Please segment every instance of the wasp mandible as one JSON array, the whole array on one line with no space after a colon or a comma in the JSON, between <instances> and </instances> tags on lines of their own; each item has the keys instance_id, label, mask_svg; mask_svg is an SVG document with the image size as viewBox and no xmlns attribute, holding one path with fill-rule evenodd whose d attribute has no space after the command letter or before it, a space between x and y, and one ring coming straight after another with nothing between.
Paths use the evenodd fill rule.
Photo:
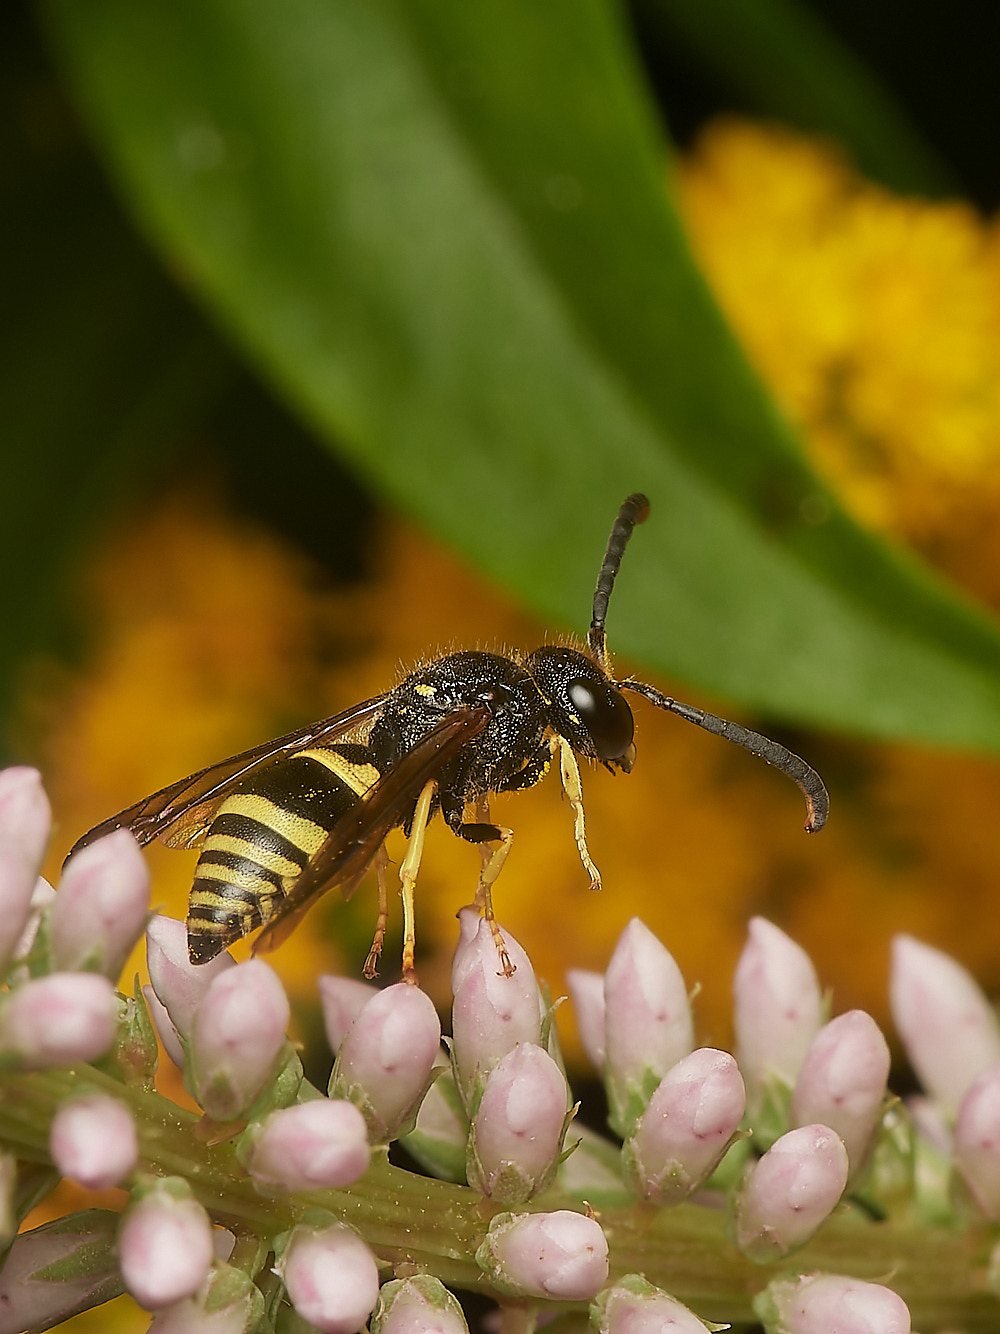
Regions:
<instances>
[{"instance_id":1,"label":"wasp mandible","mask_svg":"<svg viewBox=\"0 0 1000 1334\"><path fill-rule=\"evenodd\" d=\"M804 760L756 732L671 698L637 679L614 680L607 652L605 624L610 597L629 536L648 515L650 502L638 492L624 501L613 526L596 586L586 650L548 645L523 656L471 650L441 656L413 671L391 690L336 715L209 766L137 802L85 834L69 855L117 828L128 827L142 846L157 838L171 847L200 848L187 918L189 958L200 965L260 927L254 952L279 945L320 895L337 886L349 897L374 863L379 881L378 922L364 974L374 977L385 933L388 910L386 836L400 825L409 842L399 870L404 914L403 977L415 977L414 891L427 823L438 811L455 834L482 849L476 904L491 924L504 972L513 971L492 914L491 889L511 847L512 831L490 820L489 796L534 787L555 763L573 813L576 844L594 890L602 880L588 849L578 755L614 771L630 772L635 758L633 714L622 692L627 691L755 753L797 783L807 801L806 831L817 832L828 818L828 795L820 777Z\"/></svg>"}]
</instances>

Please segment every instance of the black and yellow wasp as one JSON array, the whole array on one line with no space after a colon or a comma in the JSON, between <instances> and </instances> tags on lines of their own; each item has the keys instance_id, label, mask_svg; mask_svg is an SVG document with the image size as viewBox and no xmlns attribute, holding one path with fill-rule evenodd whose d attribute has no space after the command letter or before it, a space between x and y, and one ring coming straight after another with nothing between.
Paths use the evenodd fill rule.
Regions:
<instances>
[{"instance_id":1,"label":"black and yellow wasp","mask_svg":"<svg viewBox=\"0 0 1000 1334\"><path fill-rule=\"evenodd\" d=\"M410 841L399 871L404 909L403 974L412 978L414 970L413 892L427 823L438 810L455 835L480 846L482 861L476 903L493 924L490 890L510 847L512 832L490 821L489 795L533 787L556 761L573 814L576 843L594 889L602 883L587 846L578 755L628 773L635 758L633 715L621 691L637 692L656 705L753 752L787 774L806 796L808 831L819 831L828 816L828 794L815 770L783 747L752 731L665 696L642 681L613 679L606 648L605 622L609 599L627 541L650 507L644 495L634 494L623 503L611 533L596 588L586 651L564 646L545 646L523 657L471 650L442 656L415 670L387 693L180 779L97 826L76 843L72 853L114 830L127 826L142 846L157 838L171 847L201 848L190 898L187 926L190 960L205 963L231 944L263 926L254 949L270 949L284 939L317 896L336 886L348 897L373 863L379 874L379 918L365 973L373 977L387 920L385 837L399 825ZM494 923L502 967L512 969Z\"/></svg>"}]
</instances>

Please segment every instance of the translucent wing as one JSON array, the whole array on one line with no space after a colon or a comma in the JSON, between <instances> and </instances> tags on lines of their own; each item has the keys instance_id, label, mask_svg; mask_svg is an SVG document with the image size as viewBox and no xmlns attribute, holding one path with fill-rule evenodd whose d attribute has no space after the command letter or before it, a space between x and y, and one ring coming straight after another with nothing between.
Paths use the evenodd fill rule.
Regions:
<instances>
[{"instance_id":1,"label":"translucent wing","mask_svg":"<svg viewBox=\"0 0 1000 1334\"><path fill-rule=\"evenodd\" d=\"M90 830L71 849L69 857L104 836L121 828L129 828L142 847L158 838L170 847L193 848L200 843L217 808L235 784L272 763L310 746L331 746L373 720L382 709L386 696L381 695L357 705L342 713L297 730L202 769L142 799Z\"/></svg>"}]
</instances>

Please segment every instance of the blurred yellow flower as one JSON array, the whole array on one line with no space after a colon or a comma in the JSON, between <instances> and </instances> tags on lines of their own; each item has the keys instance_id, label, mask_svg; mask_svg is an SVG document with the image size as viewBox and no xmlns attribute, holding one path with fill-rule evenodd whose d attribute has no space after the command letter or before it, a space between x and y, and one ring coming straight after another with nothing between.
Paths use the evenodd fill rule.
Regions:
<instances>
[{"instance_id":1,"label":"blurred yellow flower","mask_svg":"<svg viewBox=\"0 0 1000 1334\"><path fill-rule=\"evenodd\" d=\"M698 257L743 345L788 415L800 427L815 462L863 522L902 538L982 595L995 599L998 562L993 532L976 534L987 546L992 570L985 580L976 577L964 528L971 522L987 530L1000 492L1000 227L983 221L967 205L896 198L854 174L836 148L777 129L724 120L709 129L681 170L681 200Z\"/></svg>"}]
</instances>

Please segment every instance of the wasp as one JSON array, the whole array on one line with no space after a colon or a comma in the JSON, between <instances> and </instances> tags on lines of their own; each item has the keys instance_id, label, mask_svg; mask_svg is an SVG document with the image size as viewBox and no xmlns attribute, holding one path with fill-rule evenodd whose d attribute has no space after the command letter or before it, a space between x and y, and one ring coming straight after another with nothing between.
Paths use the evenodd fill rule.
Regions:
<instances>
[{"instance_id":1,"label":"wasp","mask_svg":"<svg viewBox=\"0 0 1000 1334\"><path fill-rule=\"evenodd\" d=\"M747 749L781 770L799 786L807 805L806 831L817 832L826 821L829 802L822 779L804 760L760 734L662 694L652 686L632 678L614 679L604 633L609 600L624 551L635 526L647 518L650 502L638 492L624 501L613 526L596 586L586 649L546 645L522 657L474 650L443 655L413 671L391 690L336 715L211 765L144 798L85 834L69 855L118 828L129 828L141 846L157 838L172 847L201 849L189 902L187 929L190 962L200 965L260 927L254 952L279 945L320 895L337 886L349 897L373 863L378 872L379 906L375 937L363 971L374 977L388 918L385 839L399 825L409 841L398 872L404 913L403 976L415 977L414 891L427 824L438 812L455 835L480 848L482 862L475 902L491 925L504 973L513 971L492 912L491 889L511 847L512 831L490 820L489 796L531 788L556 764L574 819L575 841L594 890L602 880L588 849L578 756L627 774L635 762L634 721L625 690Z\"/></svg>"}]
</instances>

